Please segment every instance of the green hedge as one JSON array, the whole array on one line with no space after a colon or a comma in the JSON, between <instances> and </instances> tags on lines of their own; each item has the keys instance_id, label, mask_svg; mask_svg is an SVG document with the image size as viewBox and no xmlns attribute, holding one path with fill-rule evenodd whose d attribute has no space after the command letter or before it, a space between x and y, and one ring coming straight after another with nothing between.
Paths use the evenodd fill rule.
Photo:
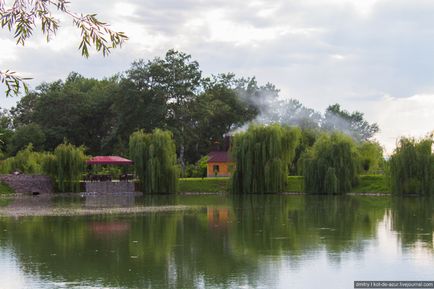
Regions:
<instances>
[{"instance_id":1,"label":"green hedge","mask_svg":"<svg viewBox=\"0 0 434 289\"><path fill-rule=\"evenodd\" d=\"M225 178L183 178L179 179L179 185L178 192L207 192L205 193L214 192L228 192L229 184L229 178ZM390 192L384 175L363 175L359 177L359 183L353 188L352 192L357 193L386 193ZM303 192L303 176L288 176L288 183L285 192Z\"/></svg>"}]
</instances>

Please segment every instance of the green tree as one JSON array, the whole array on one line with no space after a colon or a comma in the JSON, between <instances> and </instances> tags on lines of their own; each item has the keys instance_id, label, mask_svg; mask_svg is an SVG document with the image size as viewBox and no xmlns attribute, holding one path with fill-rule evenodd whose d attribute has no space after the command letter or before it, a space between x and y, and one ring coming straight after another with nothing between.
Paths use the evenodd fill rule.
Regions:
<instances>
[{"instance_id":1,"label":"green tree","mask_svg":"<svg viewBox=\"0 0 434 289\"><path fill-rule=\"evenodd\" d=\"M201 87L201 73L198 62L192 60L190 55L173 50L168 50L164 58L156 58L151 61L145 62L143 59L133 63L133 70L129 70L129 77L135 79L141 87L151 90L153 94L163 99L165 106L164 114L165 116L165 128L171 130L176 141L179 161L184 172L186 164L185 159L185 154L187 143L193 133L192 128L192 106ZM158 109L157 114L162 113Z\"/></svg>"},{"instance_id":2,"label":"green tree","mask_svg":"<svg viewBox=\"0 0 434 289\"><path fill-rule=\"evenodd\" d=\"M7 158L7 159L1 162L0 169L1 173L11 173L17 171L28 174L38 174L42 173L43 169L42 168L45 154L40 152L35 152L31 143L24 148L18 152L17 152L15 156Z\"/></svg>"},{"instance_id":3,"label":"green tree","mask_svg":"<svg viewBox=\"0 0 434 289\"><path fill-rule=\"evenodd\" d=\"M83 147L77 147L69 143L65 142L56 147L53 154L47 154L42 165L43 171L54 179L60 192L79 192L80 188L80 181L85 168L85 163L86 157Z\"/></svg>"},{"instance_id":4,"label":"green tree","mask_svg":"<svg viewBox=\"0 0 434 289\"><path fill-rule=\"evenodd\" d=\"M32 144L34 149L38 151L43 151L46 138L44 133L39 125L34 123L22 126L15 130L9 141L8 146L8 151L10 155L14 155L20 150L24 148L29 144Z\"/></svg>"},{"instance_id":5,"label":"green tree","mask_svg":"<svg viewBox=\"0 0 434 289\"><path fill-rule=\"evenodd\" d=\"M357 181L357 170L358 166L356 146L353 140L349 137L340 133L335 133L331 134L323 134L318 140L310 151L309 156L305 159L304 170L304 182L305 192L311 194L341 194L350 192L353 186Z\"/></svg>"},{"instance_id":6,"label":"green tree","mask_svg":"<svg viewBox=\"0 0 434 289\"><path fill-rule=\"evenodd\" d=\"M280 100L272 98L272 104L270 108L266 112L261 114L259 120L265 123L279 123L285 125L297 126L304 130L314 130L319 129L320 124L322 120L322 115L318 112L310 108L305 107L302 103L297 100L293 99L285 100Z\"/></svg>"},{"instance_id":7,"label":"green tree","mask_svg":"<svg viewBox=\"0 0 434 289\"><path fill-rule=\"evenodd\" d=\"M168 112L167 100L163 89L155 89L153 85L153 79L158 71L150 70L150 63L145 64L143 60L132 63L131 67L120 80L119 89L115 95L113 101L111 108L111 112L114 117L112 123L112 128L106 142L108 146L115 147L122 151L125 149L128 150L128 137L135 131L142 129L146 131L151 131L156 128L162 128L166 127L166 120Z\"/></svg>"},{"instance_id":8,"label":"green tree","mask_svg":"<svg viewBox=\"0 0 434 289\"><path fill-rule=\"evenodd\" d=\"M24 45L27 39L31 37L38 23L40 25L41 31L48 41L54 36L60 25L60 20L53 15L53 10L71 19L75 27L81 31L81 39L79 48L83 56L89 57L89 47L94 46L97 52L101 52L105 56L110 53L111 49L121 45L129 38L122 32L117 32L111 29L108 24L100 21L95 14L79 14L71 11L67 0L12 0L8 6L5 0L0 0L0 23L1 27L8 30L13 33L16 40L17 45ZM26 78L21 77L11 70L0 71L0 82L6 85L6 95L10 95L11 93L18 94L21 88L27 89L25 82Z\"/></svg>"},{"instance_id":9,"label":"green tree","mask_svg":"<svg viewBox=\"0 0 434 289\"><path fill-rule=\"evenodd\" d=\"M242 126L256 117L257 113L256 107L239 97L237 90L225 83L225 76L220 75L205 83L204 92L199 95L193 106L193 123L195 132L192 138L189 142L189 150L188 155L189 159L197 159L198 156L207 154L211 148L217 144L224 146L225 140L225 136L230 132Z\"/></svg>"},{"instance_id":10,"label":"green tree","mask_svg":"<svg viewBox=\"0 0 434 289\"><path fill-rule=\"evenodd\" d=\"M290 166L290 175L303 175L304 163L309 151L313 146L317 140L320 135L319 129L315 128L308 128L304 127L301 131L301 136L300 141L297 147L296 146L295 156Z\"/></svg>"},{"instance_id":11,"label":"green tree","mask_svg":"<svg viewBox=\"0 0 434 289\"><path fill-rule=\"evenodd\" d=\"M383 149L379 143L375 141L365 141L358 145L358 151L360 164L361 168L361 172L366 173L377 173L383 169L384 160L383 155Z\"/></svg>"},{"instance_id":12,"label":"green tree","mask_svg":"<svg viewBox=\"0 0 434 289\"><path fill-rule=\"evenodd\" d=\"M12 118L10 114L6 109L2 110L0 107L0 152L3 154L6 150L8 144L13 134L12 127Z\"/></svg>"},{"instance_id":13,"label":"green tree","mask_svg":"<svg viewBox=\"0 0 434 289\"><path fill-rule=\"evenodd\" d=\"M140 181L143 193L176 193L176 187L177 174L176 163L176 151L172 133L168 131L157 129L150 133L146 133L142 130L133 133L130 137L129 146L130 156L134 163L135 171Z\"/></svg>"},{"instance_id":14,"label":"green tree","mask_svg":"<svg viewBox=\"0 0 434 289\"><path fill-rule=\"evenodd\" d=\"M417 141L410 138L401 138L396 149L395 150L389 161L389 175L391 183L391 189L393 193L400 194L429 194L434 192L434 157L432 150L433 138L427 138Z\"/></svg>"},{"instance_id":15,"label":"green tree","mask_svg":"<svg viewBox=\"0 0 434 289\"><path fill-rule=\"evenodd\" d=\"M231 151L236 164L236 169L232 176L232 191L235 193L270 193L283 192L286 188L288 172L288 167L292 160L295 154L295 149L299 141L300 135L300 130L296 128L285 127L275 124L267 126L252 125L246 132L234 135Z\"/></svg>"},{"instance_id":16,"label":"green tree","mask_svg":"<svg viewBox=\"0 0 434 289\"><path fill-rule=\"evenodd\" d=\"M65 81L57 81L39 86L35 92L31 92L20 101L15 108L11 109L11 113L14 118L14 125L17 130L30 124L35 124L40 126L46 137L45 148L52 151L58 145L62 143L65 138L69 140L72 144L79 146L84 145L90 153L94 154L104 152L107 139L115 122L111 109L114 95L118 92L119 87L116 78L101 80L91 79L85 78L76 73L71 73Z\"/></svg>"},{"instance_id":17,"label":"green tree","mask_svg":"<svg viewBox=\"0 0 434 289\"><path fill-rule=\"evenodd\" d=\"M327 131L339 131L349 135L359 142L368 140L372 137L379 131L379 126L375 123L370 125L364 118L364 114L360 112L356 111L351 113L345 110L343 110L339 104L335 104L328 107L324 116L322 124L322 128Z\"/></svg>"}]
</instances>

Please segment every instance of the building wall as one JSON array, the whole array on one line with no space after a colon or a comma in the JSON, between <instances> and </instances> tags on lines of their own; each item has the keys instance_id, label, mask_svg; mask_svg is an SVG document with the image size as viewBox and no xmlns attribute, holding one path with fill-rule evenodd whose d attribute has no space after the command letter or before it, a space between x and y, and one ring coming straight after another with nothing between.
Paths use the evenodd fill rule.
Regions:
<instances>
[{"instance_id":1,"label":"building wall","mask_svg":"<svg viewBox=\"0 0 434 289\"><path fill-rule=\"evenodd\" d=\"M234 167L234 163L228 162L209 162L207 166L207 176L210 177L224 177L231 176L232 171L230 169L231 166ZM217 175L216 175L214 171L214 166L217 165L219 166L219 171Z\"/></svg>"}]
</instances>

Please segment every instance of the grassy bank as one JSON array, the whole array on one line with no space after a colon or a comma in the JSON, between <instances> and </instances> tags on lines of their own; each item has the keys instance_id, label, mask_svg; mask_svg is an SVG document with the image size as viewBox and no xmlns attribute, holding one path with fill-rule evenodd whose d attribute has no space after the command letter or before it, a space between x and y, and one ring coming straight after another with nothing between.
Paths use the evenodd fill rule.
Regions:
<instances>
[{"instance_id":1,"label":"grassy bank","mask_svg":"<svg viewBox=\"0 0 434 289\"><path fill-rule=\"evenodd\" d=\"M384 175L363 175L359 177L359 184L355 187L353 188L352 192L357 193L390 193L390 190L387 185L386 180Z\"/></svg>"},{"instance_id":2,"label":"grassy bank","mask_svg":"<svg viewBox=\"0 0 434 289\"><path fill-rule=\"evenodd\" d=\"M3 182L0 182L0 195L12 194L15 193L13 189L10 186Z\"/></svg>"},{"instance_id":3,"label":"grassy bank","mask_svg":"<svg viewBox=\"0 0 434 289\"><path fill-rule=\"evenodd\" d=\"M183 178L179 179L178 186L178 192L207 192L205 193L214 192L227 192L229 189L229 178L223 177L221 178Z\"/></svg>"},{"instance_id":4,"label":"grassy bank","mask_svg":"<svg viewBox=\"0 0 434 289\"><path fill-rule=\"evenodd\" d=\"M178 192L204 192L208 193L225 192L229 192L229 178L183 178L179 180L179 185ZM389 190L386 184L385 177L382 175L364 175L360 177L359 184L353 188L352 192L357 193L388 193ZM289 176L287 187L285 192L303 192L303 176Z\"/></svg>"}]
</instances>

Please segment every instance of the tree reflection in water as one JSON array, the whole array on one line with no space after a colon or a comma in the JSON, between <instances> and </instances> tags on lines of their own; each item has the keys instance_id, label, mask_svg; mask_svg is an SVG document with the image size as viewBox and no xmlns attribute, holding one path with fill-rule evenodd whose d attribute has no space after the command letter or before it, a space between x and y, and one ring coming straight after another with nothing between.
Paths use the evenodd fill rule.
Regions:
<instances>
[{"instance_id":1,"label":"tree reflection in water","mask_svg":"<svg viewBox=\"0 0 434 289\"><path fill-rule=\"evenodd\" d=\"M346 196L289 196L270 195L266 196L237 196L218 200L218 204L205 203L199 198L168 197L160 202L156 196L143 198L143 203L162 204L193 204L197 201L203 209L186 212L164 212L140 214L128 216L48 217L27 217L18 219L6 218L0 219L1 244L0 250L12 250L25 274L41 276L43 280L77 282L82 285L97 284L108 287L196 288L203 287L231 287L235 284L247 284L254 287L258 286L269 268L264 270L264 259L285 259L292 266L299 266L300 260L324 251L332 262L340 262L341 255L350 252L361 254L366 250L367 241L376 239L378 224L386 218L390 218L393 230L398 232L403 245L408 246L420 241L432 249L432 224L433 201L417 198L392 199L388 197Z\"/></svg>"}]
</instances>

